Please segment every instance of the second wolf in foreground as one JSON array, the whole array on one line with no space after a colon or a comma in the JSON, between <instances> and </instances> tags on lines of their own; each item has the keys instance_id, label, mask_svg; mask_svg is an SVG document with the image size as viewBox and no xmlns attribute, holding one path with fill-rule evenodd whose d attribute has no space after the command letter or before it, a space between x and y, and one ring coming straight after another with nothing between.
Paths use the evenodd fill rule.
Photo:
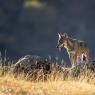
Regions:
<instances>
[{"instance_id":1,"label":"second wolf in foreground","mask_svg":"<svg viewBox=\"0 0 95 95\"><path fill-rule=\"evenodd\" d=\"M73 66L78 64L80 62L84 62L82 61L88 62L89 58L89 49L87 45L84 41L76 40L78 39L73 39L67 36L69 35L66 33L62 33L64 34L58 34L59 37L58 42L57 48L62 49L60 48L65 48L67 50L71 63Z\"/></svg>"}]
</instances>

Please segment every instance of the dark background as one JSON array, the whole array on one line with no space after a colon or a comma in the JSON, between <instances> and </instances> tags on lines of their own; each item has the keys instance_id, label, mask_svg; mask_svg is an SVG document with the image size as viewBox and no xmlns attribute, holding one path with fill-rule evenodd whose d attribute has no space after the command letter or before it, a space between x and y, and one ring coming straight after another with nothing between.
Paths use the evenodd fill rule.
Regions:
<instances>
[{"instance_id":1,"label":"dark background","mask_svg":"<svg viewBox=\"0 0 95 95\"><path fill-rule=\"evenodd\" d=\"M0 0L0 50L3 56L6 49L7 53L7 56L11 58L12 59L17 59L21 57L22 56L29 54L34 55L38 55L46 57L51 56L52 58L56 58L57 55L61 60L63 58L67 63L68 61L68 57L65 49L64 48L60 53L56 47L58 38L58 32L60 33L67 32L71 37L86 41L86 42L91 50L91 58L94 58L95 54L94 52L95 50L95 0Z\"/></svg>"}]
</instances>

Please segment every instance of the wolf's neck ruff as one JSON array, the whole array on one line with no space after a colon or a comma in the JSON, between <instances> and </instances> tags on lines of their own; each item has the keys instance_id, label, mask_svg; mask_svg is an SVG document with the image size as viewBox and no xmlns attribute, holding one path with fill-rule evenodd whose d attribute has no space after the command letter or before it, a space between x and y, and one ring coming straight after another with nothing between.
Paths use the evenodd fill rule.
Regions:
<instances>
[{"instance_id":1,"label":"wolf's neck ruff","mask_svg":"<svg viewBox=\"0 0 95 95\"><path fill-rule=\"evenodd\" d=\"M65 47L67 50L72 51L74 50L74 42L72 38L68 38L67 41L67 47Z\"/></svg>"}]
</instances>

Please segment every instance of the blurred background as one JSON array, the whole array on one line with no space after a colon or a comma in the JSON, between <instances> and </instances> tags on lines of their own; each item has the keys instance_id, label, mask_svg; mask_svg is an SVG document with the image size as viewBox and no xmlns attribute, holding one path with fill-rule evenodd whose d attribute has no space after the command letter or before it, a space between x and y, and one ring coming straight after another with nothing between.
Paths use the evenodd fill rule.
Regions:
<instances>
[{"instance_id":1,"label":"blurred background","mask_svg":"<svg viewBox=\"0 0 95 95\"><path fill-rule=\"evenodd\" d=\"M58 35L56 34L66 32L73 38L75 38L86 41L86 42L91 50L91 56L93 59L95 55L94 50L95 52L95 0L0 0L0 50L3 55L6 49L7 53L7 56L11 58L12 59L17 59L25 55L29 54L34 55L38 55L46 57L51 56L52 58L56 58L57 56L60 60L61 59L63 58L67 63L68 61L68 56L65 49L64 48L60 53L56 47L58 38Z\"/></svg>"}]
</instances>

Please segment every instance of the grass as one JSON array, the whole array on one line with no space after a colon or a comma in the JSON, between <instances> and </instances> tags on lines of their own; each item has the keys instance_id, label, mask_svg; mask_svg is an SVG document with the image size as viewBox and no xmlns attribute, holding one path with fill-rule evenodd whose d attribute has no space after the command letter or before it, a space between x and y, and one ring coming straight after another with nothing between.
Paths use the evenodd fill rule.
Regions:
<instances>
[{"instance_id":1,"label":"grass","mask_svg":"<svg viewBox=\"0 0 95 95\"><path fill-rule=\"evenodd\" d=\"M25 80L24 77L20 76L16 78L15 79L12 73L6 73L5 75L1 75L0 78L0 95L95 95L95 78L90 80L89 83L86 78L84 79L83 80L81 76L81 78L77 80L71 79L70 78L66 80L63 80L60 78L53 79L55 78L50 79L47 81L31 81L33 82Z\"/></svg>"},{"instance_id":2,"label":"grass","mask_svg":"<svg viewBox=\"0 0 95 95\"><path fill-rule=\"evenodd\" d=\"M84 81L73 81L75 80L63 81L59 80L55 81L39 82L33 82L27 81L23 79L17 78L19 79L15 79L13 76L7 75L6 76L0 77L0 95L95 95L95 86L94 84L90 84Z\"/></svg>"},{"instance_id":3,"label":"grass","mask_svg":"<svg viewBox=\"0 0 95 95\"><path fill-rule=\"evenodd\" d=\"M47 81L43 81L40 79L39 81L35 81L34 79L34 81L26 80L23 76L23 74L20 75L16 78L14 78L13 74L11 69L10 68L7 72L6 70L7 69L2 69L2 66L0 66L0 95L95 95L95 77L94 73L92 74L93 78L92 77L88 78L89 77L84 77L84 75L81 75L78 79L74 79L70 77L70 74L69 77L66 79L63 78L67 76L61 72L56 72L55 68L52 69L52 72L49 77ZM5 70L5 74L4 71ZM90 73L89 74L90 76Z\"/></svg>"}]
</instances>

